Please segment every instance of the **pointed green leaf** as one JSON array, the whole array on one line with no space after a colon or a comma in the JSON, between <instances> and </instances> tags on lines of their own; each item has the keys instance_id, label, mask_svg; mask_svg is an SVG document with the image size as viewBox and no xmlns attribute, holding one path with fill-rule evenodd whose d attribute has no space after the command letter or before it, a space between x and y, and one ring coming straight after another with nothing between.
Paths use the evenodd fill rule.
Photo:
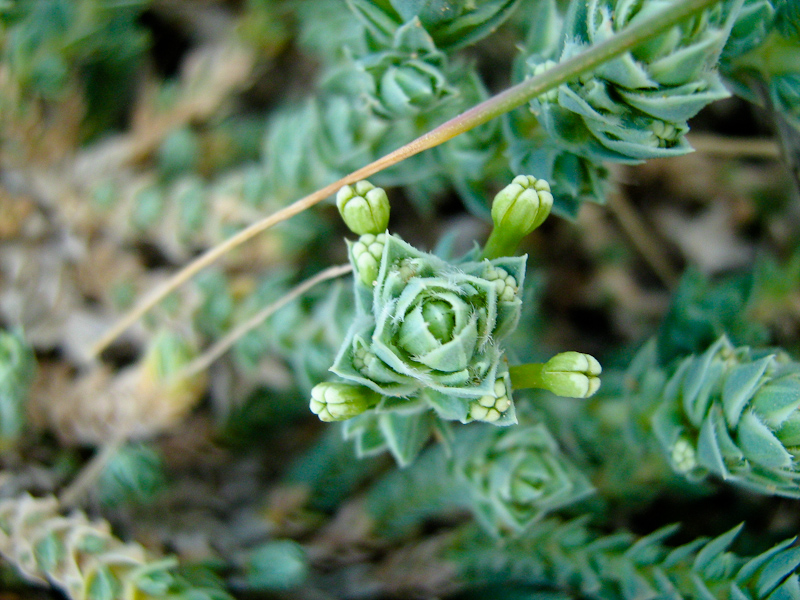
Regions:
<instances>
[{"instance_id":1,"label":"pointed green leaf","mask_svg":"<svg viewBox=\"0 0 800 600\"><path fill-rule=\"evenodd\" d=\"M759 597L765 597L785 578L792 574L800 565L800 548L790 548L772 557L764 566L760 574L756 584Z\"/></svg>"},{"instance_id":2,"label":"pointed green leaf","mask_svg":"<svg viewBox=\"0 0 800 600\"><path fill-rule=\"evenodd\" d=\"M391 452L401 467L409 465L424 446L430 436L432 425L431 415L427 411L415 414L403 415L395 413L385 413L378 416L380 429Z\"/></svg>"},{"instance_id":3,"label":"pointed green leaf","mask_svg":"<svg viewBox=\"0 0 800 600\"><path fill-rule=\"evenodd\" d=\"M745 457L758 464L767 467L787 467L792 464L792 457L780 441L762 421L752 411L748 411L742 416L737 432L737 440L740 448Z\"/></svg>"}]
</instances>

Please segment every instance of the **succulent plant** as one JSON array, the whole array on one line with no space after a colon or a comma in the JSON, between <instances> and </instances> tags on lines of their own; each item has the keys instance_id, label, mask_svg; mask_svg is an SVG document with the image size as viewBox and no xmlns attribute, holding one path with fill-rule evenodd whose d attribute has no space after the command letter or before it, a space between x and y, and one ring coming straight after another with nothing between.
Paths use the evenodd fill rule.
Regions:
<instances>
[{"instance_id":1,"label":"succulent plant","mask_svg":"<svg viewBox=\"0 0 800 600\"><path fill-rule=\"evenodd\" d=\"M492 531L498 532L507 529L519 533L551 511L581 499L592 492L592 487L587 478L562 453L544 425L500 429L484 427L464 435L457 443L454 458L456 472L466 481L474 499L473 505L479 520Z\"/></svg>"},{"instance_id":2,"label":"succulent plant","mask_svg":"<svg viewBox=\"0 0 800 600\"><path fill-rule=\"evenodd\" d=\"M416 17L432 37L438 47L442 49L452 49L472 43L492 32L508 17L520 2L520 0L479 0L467 3L457 0L436 0L425 2L420 2L413 0L348 0L348 4L365 25L372 36L386 45L399 27Z\"/></svg>"},{"instance_id":3,"label":"succulent plant","mask_svg":"<svg viewBox=\"0 0 800 600\"><path fill-rule=\"evenodd\" d=\"M500 342L518 321L521 303L519 292L524 276L525 257L515 257L452 265L432 255L419 251L393 234L386 234L377 278L370 288L360 282L356 285L357 315L331 371L344 379L367 387L385 396L402 398L414 396L425 389L465 400L465 414L469 402L493 393L496 381L506 369ZM505 275L498 279L500 269Z\"/></svg>"},{"instance_id":4,"label":"succulent plant","mask_svg":"<svg viewBox=\"0 0 800 600\"><path fill-rule=\"evenodd\" d=\"M449 83L443 71L447 67L445 55L436 48L433 40L416 17L397 29L390 48L365 55L357 60L357 65L367 76L367 97L370 108L379 116L390 119L412 117L418 113L432 109L454 95L455 90Z\"/></svg>"},{"instance_id":5,"label":"succulent plant","mask_svg":"<svg viewBox=\"0 0 800 600\"><path fill-rule=\"evenodd\" d=\"M745 347L736 348L724 337L713 344L701 355L684 359L664 387L660 404L653 417L653 430L675 470L691 478L701 478L713 474L725 480L765 493L797 497L800 477L796 459L800 444L800 366L781 352L756 351Z\"/></svg>"},{"instance_id":6,"label":"succulent plant","mask_svg":"<svg viewBox=\"0 0 800 600\"><path fill-rule=\"evenodd\" d=\"M561 85L556 101L550 96L539 97L530 104L548 134L562 147L576 154L598 160L635 162L650 158L680 155L692 150L683 137L688 130L686 122L705 105L728 95L715 70L715 65L729 34L733 12L724 5L718 5L598 68L593 74L574 83ZM560 53L560 61L569 58L587 46L601 42L629 24L660 10L668 3L658 0L647 0L637 3L620 0L592 0L585 3L573 3L565 24L565 41ZM529 66L530 74L542 69L542 59L534 55Z\"/></svg>"}]
</instances>

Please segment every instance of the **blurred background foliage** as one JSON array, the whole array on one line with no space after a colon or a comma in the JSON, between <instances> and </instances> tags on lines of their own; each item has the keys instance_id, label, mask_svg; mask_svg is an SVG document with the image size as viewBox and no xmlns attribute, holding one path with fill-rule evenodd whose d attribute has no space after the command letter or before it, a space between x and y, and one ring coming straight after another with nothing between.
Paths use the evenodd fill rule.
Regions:
<instances>
[{"instance_id":1,"label":"blurred background foliage","mask_svg":"<svg viewBox=\"0 0 800 600\"><path fill-rule=\"evenodd\" d=\"M411 140L488 97L590 46L664 2L527 0L0 0L0 555L0 586L21 597L122 598L641 598L800 598L798 549L784 540L800 532L800 418L800 9L794 0L725 0L678 28L588 75L373 177L393 201L391 230L418 247L452 259L486 240L491 197L518 173L549 180L556 214L523 243L528 262L520 324L506 343L510 359L543 360L565 348L591 353L605 366L601 391L588 401L528 390L515 395L520 424L505 429L474 423L451 431L431 421L402 451L368 419L323 425L307 410L310 389L325 378L354 316L350 278L320 284L249 331L209 367L193 368L207 349L315 272L347 261L346 231L331 201L302 214L235 250L161 303L95 361L87 350L133 303L192 258L245 226ZM410 464L399 469L386 448Z\"/></svg>"}]
</instances>

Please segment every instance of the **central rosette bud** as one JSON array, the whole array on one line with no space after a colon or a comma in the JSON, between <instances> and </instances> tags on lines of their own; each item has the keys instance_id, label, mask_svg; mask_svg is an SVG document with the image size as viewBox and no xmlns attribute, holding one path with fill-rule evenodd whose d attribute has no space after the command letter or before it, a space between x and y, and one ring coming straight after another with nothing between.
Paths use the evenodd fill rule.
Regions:
<instances>
[{"instance_id":1,"label":"central rosette bud","mask_svg":"<svg viewBox=\"0 0 800 600\"><path fill-rule=\"evenodd\" d=\"M473 356L478 338L479 311L468 302L449 290L438 290L434 287L421 293L413 299L398 328L396 340L398 350L404 351L410 358L434 369L445 372L455 372L465 370Z\"/></svg>"}]
</instances>

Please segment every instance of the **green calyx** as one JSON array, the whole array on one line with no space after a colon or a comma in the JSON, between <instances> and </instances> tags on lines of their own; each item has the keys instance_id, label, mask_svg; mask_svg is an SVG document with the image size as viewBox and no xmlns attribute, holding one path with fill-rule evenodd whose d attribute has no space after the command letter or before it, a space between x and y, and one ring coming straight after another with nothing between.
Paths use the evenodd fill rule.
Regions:
<instances>
[{"instance_id":1,"label":"green calyx","mask_svg":"<svg viewBox=\"0 0 800 600\"><path fill-rule=\"evenodd\" d=\"M361 414L373 407L380 401L380 395L363 386L337 382L324 382L317 385L312 389L310 407L311 411L319 416L320 420L328 422L345 420Z\"/></svg>"},{"instance_id":2,"label":"green calyx","mask_svg":"<svg viewBox=\"0 0 800 600\"><path fill-rule=\"evenodd\" d=\"M573 351L568 351L557 355L543 364L530 364L511 367L509 371L514 389L535 388L547 389L558 396L580 398L587 398L596 393L600 386L599 376L602 370L598 361L590 355Z\"/></svg>"},{"instance_id":3,"label":"green calyx","mask_svg":"<svg viewBox=\"0 0 800 600\"><path fill-rule=\"evenodd\" d=\"M350 230L359 235L372 234L378 234L384 232L388 225L390 210L389 200L385 191L364 180L357 183L352 186L348 185L341 188L337 194L336 201L337 207L343 219Z\"/></svg>"},{"instance_id":4,"label":"green calyx","mask_svg":"<svg viewBox=\"0 0 800 600\"><path fill-rule=\"evenodd\" d=\"M498 193L494 199L491 212L494 228L486 244L482 257L489 258L513 255L522 239L542 224L550 213L553 203L553 199L548 182L529 175L521 175L514 178L511 183Z\"/></svg>"}]
</instances>

